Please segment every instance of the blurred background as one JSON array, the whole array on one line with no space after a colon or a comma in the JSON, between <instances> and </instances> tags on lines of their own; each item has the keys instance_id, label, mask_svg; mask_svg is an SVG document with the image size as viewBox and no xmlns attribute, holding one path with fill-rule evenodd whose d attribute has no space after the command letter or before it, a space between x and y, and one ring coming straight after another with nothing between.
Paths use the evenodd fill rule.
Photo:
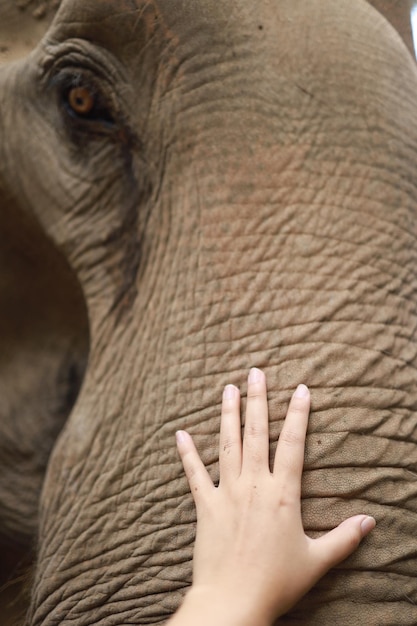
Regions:
<instances>
[{"instance_id":1,"label":"blurred background","mask_svg":"<svg viewBox=\"0 0 417 626\"><path fill-rule=\"evenodd\" d=\"M401 35L411 52L416 56L417 26L417 0L368 0L370 4L374 6L378 10L388 19Z\"/></svg>"}]
</instances>

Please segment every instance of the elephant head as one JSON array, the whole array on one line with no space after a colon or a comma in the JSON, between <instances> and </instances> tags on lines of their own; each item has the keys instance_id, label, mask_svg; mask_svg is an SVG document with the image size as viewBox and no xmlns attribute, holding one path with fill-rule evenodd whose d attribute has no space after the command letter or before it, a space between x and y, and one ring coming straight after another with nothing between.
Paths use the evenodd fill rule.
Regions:
<instances>
[{"instance_id":1,"label":"elephant head","mask_svg":"<svg viewBox=\"0 0 417 626\"><path fill-rule=\"evenodd\" d=\"M416 227L417 73L412 58L392 28L362 0L286 0L250 2L171 0L65 0L43 42L25 61L2 69L0 76L0 202L7 219L45 249L68 262L83 291L90 327L89 361L81 392L52 453L42 493L37 560L27 624L162 624L175 609L190 582L195 513L173 442L178 427L192 433L206 463L216 478L220 388L226 383L239 384L250 365L263 367L270 382L271 438L277 438L290 390L303 380L312 388L313 407L303 483L303 516L306 530L313 535L329 529L351 514L366 512L378 519L378 530L351 559L329 574L281 623L411 625L416 622L415 531L417 521L416 372ZM69 279L64 292L76 293Z\"/></svg>"}]
</instances>

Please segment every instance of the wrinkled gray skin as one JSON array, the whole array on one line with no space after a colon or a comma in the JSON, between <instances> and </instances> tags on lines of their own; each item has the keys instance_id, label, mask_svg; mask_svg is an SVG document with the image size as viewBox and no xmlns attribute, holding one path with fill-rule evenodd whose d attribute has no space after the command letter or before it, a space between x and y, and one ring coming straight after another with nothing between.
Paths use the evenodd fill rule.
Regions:
<instances>
[{"instance_id":1,"label":"wrinkled gray skin","mask_svg":"<svg viewBox=\"0 0 417 626\"><path fill-rule=\"evenodd\" d=\"M37 562L27 625L160 624L174 611L190 581L195 512L172 439L176 428L186 428L194 435L204 460L217 480L217 438L221 389L226 382L240 384L252 364L265 369L270 387L271 439L276 441L291 390L302 380L311 386L313 399L303 489L303 514L306 530L314 536L357 512L375 515L379 527L355 555L326 577L281 623L406 626L417 623L416 530L417 526L416 367L416 233L417 76L414 62L396 32L362 0L204 1L65 0L45 40L26 61L0 70L0 208L22 249L27 240L45 261L57 254L56 271L69 280L62 290L79 302L64 259L70 264L83 290L90 326L90 356L81 394L55 446L47 471L41 503ZM93 95L96 105L86 117L71 107L71 89L81 86Z\"/></svg>"},{"instance_id":2,"label":"wrinkled gray skin","mask_svg":"<svg viewBox=\"0 0 417 626\"><path fill-rule=\"evenodd\" d=\"M88 348L88 327L84 302L80 288L63 257L51 245L40 229L26 228L15 212L15 201L5 196L6 189L2 187L0 233L0 527L0 624L9 625L9 614L21 610L26 602L19 595L27 577L26 567L31 561L36 539L39 497L50 451L78 393L84 370ZM52 9L41 20L38 15L42 4L34 0L21 9L14 0L0 0L0 64L25 56L48 27Z\"/></svg>"},{"instance_id":3,"label":"wrinkled gray skin","mask_svg":"<svg viewBox=\"0 0 417 626\"><path fill-rule=\"evenodd\" d=\"M29 565L35 544L38 523L38 503L49 455L56 438L74 403L85 367L88 333L82 299L76 284L60 256L48 246L42 249L42 240L28 235L26 239L20 240L23 229L17 234L6 218L0 225L0 339L1 346L0 365L0 538L1 561L0 566L0 624L7 626L4 610L19 591L26 576L24 565ZM14 609L20 610L25 602L20 596ZM3 588L2 583L7 580L7 586Z\"/></svg>"}]
</instances>

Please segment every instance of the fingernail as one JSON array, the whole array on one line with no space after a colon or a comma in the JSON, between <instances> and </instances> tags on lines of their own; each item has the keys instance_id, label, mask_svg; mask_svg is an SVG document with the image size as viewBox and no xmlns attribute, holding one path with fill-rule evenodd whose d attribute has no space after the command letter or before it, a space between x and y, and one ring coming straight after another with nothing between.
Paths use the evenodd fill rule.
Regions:
<instances>
[{"instance_id":1,"label":"fingernail","mask_svg":"<svg viewBox=\"0 0 417 626\"><path fill-rule=\"evenodd\" d=\"M297 388L294 393L294 397L299 398L305 398L308 396L309 392L308 388L307 386L303 384L299 384Z\"/></svg>"},{"instance_id":2,"label":"fingernail","mask_svg":"<svg viewBox=\"0 0 417 626\"><path fill-rule=\"evenodd\" d=\"M362 536L365 537L370 531L374 529L376 525L376 521L373 517L369 516L368 515L361 523L361 528Z\"/></svg>"},{"instance_id":3,"label":"fingernail","mask_svg":"<svg viewBox=\"0 0 417 626\"><path fill-rule=\"evenodd\" d=\"M177 444L179 445L185 442L186 436L186 435L185 431L178 430L175 435Z\"/></svg>"},{"instance_id":4,"label":"fingernail","mask_svg":"<svg viewBox=\"0 0 417 626\"><path fill-rule=\"evenodd\" d=\"M237 388L233 385L230 384L225 386L223 394L223 399L227 400L231 400L235 397L237 390Z\"/></svg>"},{"instance_id":5,"label":"fingernail","mask_svg":"<svg viewBox=\"0 0 417 626\"><path fill-rule=\"evenodd\" d=\"M249 384L250 383L256 383L261 382L262 378L262 371L257 368L251 368L248 379Z\"/></svg>"}]
</instances>

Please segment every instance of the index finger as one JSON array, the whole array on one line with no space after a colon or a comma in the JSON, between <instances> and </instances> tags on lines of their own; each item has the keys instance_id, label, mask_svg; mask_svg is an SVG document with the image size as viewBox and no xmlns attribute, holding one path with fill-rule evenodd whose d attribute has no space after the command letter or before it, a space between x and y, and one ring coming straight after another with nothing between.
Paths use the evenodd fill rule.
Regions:
<instances>
[{"instance_id":1,"label":"index finger","mask_svg":"<svg viewBox=\"0 0 417 626\"><path fill-rule=\"evenodd\" d=\"M293 485L297 492L297 497L301 490L301 477L303 469L304 459L305 443L310 405L310 393L308 389L305 385L299 385L292 397L278 442L276 451L273 471L274 475L279 475L282 480L287 484Z\"/></svg>"}]
</instances>

